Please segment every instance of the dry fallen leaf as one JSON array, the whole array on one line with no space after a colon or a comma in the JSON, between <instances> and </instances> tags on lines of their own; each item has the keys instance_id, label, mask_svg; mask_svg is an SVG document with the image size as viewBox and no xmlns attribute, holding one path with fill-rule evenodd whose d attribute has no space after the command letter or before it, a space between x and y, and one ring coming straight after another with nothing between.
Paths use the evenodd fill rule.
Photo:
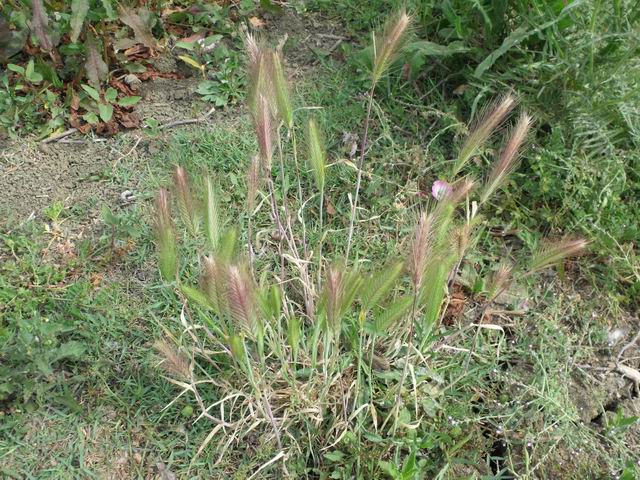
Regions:
<instances>
[{"instance_id":1,"label":"dry fallen leaf","mask_svg":"<svg viewBox=\"0 0 640 480\"><path fill-rule=\"evenodd\" d=\"M336 210L335 208L329 200L327 200L325 206L326 204L326 209L325 207L326 212L329 216L333 216L336 214Z\"/></svg>"},{"instance_id":2,"label":"dry fallen leaf","mask_svg":"<svg viewBox=\"0 0 640 480\"><path fill-rule=\"evenodd\" d=\"M89 33L86 40L86 45L87 51L85 65L86 74L90 84L99 91L101 83L108 77L108 67L98 50L95 38L93 34Z\"/></svg>"},{"instance_id":3,"label":"dry fallen leaf","mask_svg":"<svg viewBox=\"0 0 640 480\"><path fill-rule=\"evenodd\" d=\"M252 27L256 29L259 29L265 26L266 24L264 21L257 17L253 16L254 17L249 17L249 21Z\"/></svg>"}]
</instances>

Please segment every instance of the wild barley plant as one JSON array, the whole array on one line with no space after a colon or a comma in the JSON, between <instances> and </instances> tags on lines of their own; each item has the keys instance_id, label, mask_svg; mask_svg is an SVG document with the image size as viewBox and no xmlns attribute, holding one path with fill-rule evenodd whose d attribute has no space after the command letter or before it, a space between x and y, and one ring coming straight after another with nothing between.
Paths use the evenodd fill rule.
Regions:
<instances>
[{"instance_id":1,"label":"wild barley plant","mask_svg":"<svg viewBox=\"0 0 640 480\"><path fill-rule=\"evenodd\" d=\"M350 258L375 87L399 53L411 20L403 11L388 22L381 36L374 37L374 62L344 256L328 259L322 255L324 191L330 177L320 126L313 118L307 120L306 165L314 182L305 184L296 136L297 112L287 84L281 52L264 46L253 37L247 37L249 86L248 103L258 149L247 165L247 232L241 237L236 227L226 227L216 183L210 176L203 179L204 199L200 204L184 168L176 167L174 178L176 204L182 228L177 229L171 217L168 194L164 189L158 193L156 221L161 278L173 284L184 302L180 317L183 330L175 339L158 343L167 376L185 394L193 395L201 410L197 421L210 420L214 426L198 451L198 455L213 441L220 460L228 448L245 440L252 431L273 445L274 457L260 468L279 466L286 476L304 475L308 465L322 469L323 453L351 435L364 448L363 433L389 437L409 428L398 412L408 409L417 420L424 381L408 381L408 373L428 361L431 346L443 333L442 321L450 288L480 225L479 209L501 187L515 167L532 121L524 112L504 141L504 147L484 182L460 175L466 165L506 120L517 101L509 94L490 106L474 126L453 163L451 178L434 183L435 202L419 211L413 232L397 250L404 260L391 260L378 270L364 271ZM505 291L518 275L535 273L585 249L583 240L570 240L542 247L526 266L503 262L488 282L487 305ZM176 234L198 237L204 224L207 254L201 257L201 281L196 287L179 279ZM266 208L277 243L276 253L257 251L254 218ZM359 455L354 475L374 475L376 463L361 463ZM285 170L294 172L298 189L292 197L286 192ZM317 196L317 219L303 207ZM400 450L389 441L387 451L399 461ZM316 229L318 241L311 245L306 229ZM273 161L280 162L280 179L273 175ZM381 378L379 371L398 372Z\"/></svg>"}]
</instances>

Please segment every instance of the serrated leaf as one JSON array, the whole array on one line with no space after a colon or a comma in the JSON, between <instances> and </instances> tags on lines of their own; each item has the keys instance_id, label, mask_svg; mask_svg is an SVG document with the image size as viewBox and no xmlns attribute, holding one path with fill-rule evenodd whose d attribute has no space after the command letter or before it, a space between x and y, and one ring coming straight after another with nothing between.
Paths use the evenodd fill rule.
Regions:
<instances>
[{"instance_id":1,"label":"serrated leaf","mask_svg":"<svg viewBox=\"0 0 640 480\"><path fill-rule=\"evenodd\" d=\"M33 0L32 5L32 17L30 23L31 30L38 41L40 46L46 51L51 51L54 47L53 41L49 32L48 27L49 20L44 6L42 0Z\"/></svg>"},{"instance_id":2,"label":"serrated leaf","mask_svg":"<svg viewBox=\"0 0 640 480\"><path fill-rule=\"evenodd\" d=\"M69 341L59 346L52 361L55 362L64 359L75 359L79 358L84 354L85 350L85 346L77 341Z\"/></svg>"},{"instance_id":3,"label":"serrated leaf","mask_svg":"<svg viewBox=\"0 0 640 480\"><path fill-rule=\"evenodd\" d=\"M82 84L81 87L90 97L96 101L100 101L100 95L98 91L92 87L84 84Z\"/></svg>"},{"instance_id":4,"label":"serrated leaf","mask_svg":"<svg viewBox=\"0 0 640 480\"><path fill-rule=\"evenodd\" d=\"M71 5L71 15L70 22L71 30L70 39L72 43L76 43L78 39L83 27L86 16L89 10L89 0L72 0Z\"/></svg>"},{"instance_id":5,"label":"serrated leaf","mask_svg":"<svg viewBox=\"0 0 640 480\"><path fill-rule=\"evenodd\" d=\"M98 50L96 40L93 34L88 34L86 43L87 51L85 65L86 74L90 84L99 89L102 82L107 79L108 73L108 67ZM98 94L98 98L92 97L97 100L100 98Z\"/></svg>"},{"instance_id":6,"label":"serrated leaf","mask_svg":"<svg viewBox=\"0 0 640 480\"><path fill-rule=\"evenodd\" d=\"M146 8L141 8L136 12L121 5L119 19L133 30L136 41L144 45L153 50L156 48L156 41L151 32L150 27L148 24L148 19L151 18L151 14Z\"/></svg>"},{"instance_id":7,"label":"serrated leaf","mask_svg":"<svg viewBox=\"0 0 640 480\"><path fill-rule=\"evenodd\" d=\"M102 104L102 103L98 105L99 114L102 121L106 123L110 121L113 115L113 110L114 112L113 106L110 104Z\"/></svg>"},{"instance_id":8,"label":"serrated leaf","mask_svg":"<svg viewBox=\"0 0 640 480\"><path fill-rule=\"evenodd\" d=\"M128 97L124 97L118 101L118 105L125 107L131 106L136 104L141 100L141 96L126 96Z\"/></svg>"}]
</instances>

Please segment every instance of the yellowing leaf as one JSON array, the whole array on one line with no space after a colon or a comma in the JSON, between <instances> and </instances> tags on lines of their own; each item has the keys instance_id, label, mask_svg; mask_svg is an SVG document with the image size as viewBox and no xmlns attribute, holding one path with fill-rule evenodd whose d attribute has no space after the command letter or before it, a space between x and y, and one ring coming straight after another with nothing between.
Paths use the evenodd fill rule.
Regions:
<instances>
[{"instance_id":1,"label":"yellowing leaf","mask_svg":"<svg viewBox=\"0 0 640 480\"><path fill-rule=\"evenodd\" d=\"M205 66L201 64L192 58L185 55L180 55L178 58L187 64L196 69L200 71L204 78L205 72Z\"/></svg>"}]
</instances>

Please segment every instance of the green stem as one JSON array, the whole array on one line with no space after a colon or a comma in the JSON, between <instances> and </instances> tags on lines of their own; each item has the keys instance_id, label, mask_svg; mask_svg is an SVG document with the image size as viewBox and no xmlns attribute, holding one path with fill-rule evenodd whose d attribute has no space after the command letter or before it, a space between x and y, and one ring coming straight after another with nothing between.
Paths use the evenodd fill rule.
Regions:
<instances>
[{"instance_id":1,"label":"green stem","mask_svg":"<svg viewBox=\"0 0 640 480\"><path fill-rule=\"evenodd\" d=\"M395 415L392 433L394 436L397 430L398 420L399 404L402 393L403 386L406 379L408 367L411 351L413 347L414 328L418 294L418 288L417 284L414 288L414 295L412 305L412 309L410 317L410 322L409 337L403 372L396 397L395 408Z\"/></svg>"},{"instance_id":2,"label":"green stem","mask_svg":"<svg viewBox=\"0 0 640 480\"><path fill-rule=\"evenodd\" d=\"M350 250L352 245L352 241L355 222L357 214L357 207L361 185L361 180L368 136L371 113L376 82L373 82L369 95L363 135L361 145L361 150L359 160L357 166L357 175L355 192L351 211L350 224L348 234L348 239L345 257L345 261L348 261Z\"/></svg>"}]
</instances>

